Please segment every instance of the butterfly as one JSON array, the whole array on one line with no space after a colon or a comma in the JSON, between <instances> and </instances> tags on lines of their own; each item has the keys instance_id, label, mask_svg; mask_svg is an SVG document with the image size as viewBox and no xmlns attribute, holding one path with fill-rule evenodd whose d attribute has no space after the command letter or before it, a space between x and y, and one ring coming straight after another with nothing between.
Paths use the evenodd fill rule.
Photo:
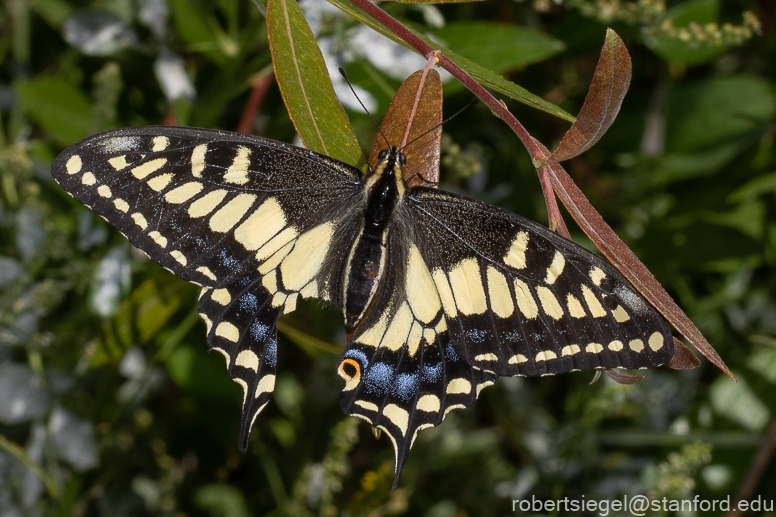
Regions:
<instances>
[{"instance_id":1,"label":"butterfly","mask_svg":"<svg viewBox=\"0 0 776 517\"><path fill-rule=\"evenodd\" d=\"M202 287L197 309L206 324L208 345L225 356L228 373L244 390L239 446L245 452L251 427L273 393L277 361L277 325L279 317L294 310L299 299L321 299L342 311L349 338L336 369L345 382L341 397L341 408L386 433L395 448L395 487L419 430L439 425L451 410L472 406L482 390L502 376L543 376L587 369L656 367L671 360L674 344L668 325L611 263L537 223L487 203L427 186L410 186L405 179L406 157L396 146L381 151L377 165L365 173L355 167L319 153L260 137L205 129L149 126L113 130L90 137L66 149L52 164L52 176L73 197L102 216L148 256L178 276Z\"/></svg>"}]
</instances>

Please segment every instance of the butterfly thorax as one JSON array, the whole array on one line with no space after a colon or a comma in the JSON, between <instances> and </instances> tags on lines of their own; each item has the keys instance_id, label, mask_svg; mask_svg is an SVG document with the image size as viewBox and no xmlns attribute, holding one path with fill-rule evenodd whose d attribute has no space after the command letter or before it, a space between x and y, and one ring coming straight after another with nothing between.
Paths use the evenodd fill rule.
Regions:
<instances>
[{"instance_id":1,"label":"butterfly thorax","mask_svg":"<svg viewBox=\"0 0 776 517\"><path fill-rule=\"evenodd\" d=\"M363 223L360 233L355 240L346 269L347 275L344 290L346 328L353 329L361 320L369 307L375 292L384 274L387 243L393 211L401 201L405 191L403 172L406 158L395 146L379 153L379 161L373 172L368 176L366 194L367 200Z\"/></svg>"}]
</instances>

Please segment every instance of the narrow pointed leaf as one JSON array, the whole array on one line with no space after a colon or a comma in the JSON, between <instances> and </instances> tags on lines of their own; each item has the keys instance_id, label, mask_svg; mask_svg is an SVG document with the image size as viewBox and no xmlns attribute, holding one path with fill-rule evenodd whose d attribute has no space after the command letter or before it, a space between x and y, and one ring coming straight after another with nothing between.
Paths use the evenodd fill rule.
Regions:
<instances>
[{"instance_id":1,"label":"narrow pointed leaf","mask_svg":"<svg viewBox=\"0 0 776 517\"><path fill-rule=\"evenodd\" d=\"M520 102L572 122L576 119L560 108L504 78L499 74L487 69L460 55L432 41L423 35L408 27L411 32L438 50L484 86L492 89ZM353 17L360 22L399 44L414 51L413 48L393 33L378 23L347 0L327 0L332 4Z\"/></svg>"},{"instance_id":2,"label":"narrow pointed leaf","mask_svg":"<svg viewBox=\"0 0 776 517\"><path fill-rule=\"evenodd\" d=\"M403 151L410 165L404 170L405 181L415 176L410 182L410 186L429 186L429 182L438 182L442 125L442 87L440 77L436 70L431 69L427 71L421 70L414 73L405 81L397 92L380 126L383 134L377 133L368 162L373 168L376 164L379 152L386 147L384 136L390 144L402 148L409 142L413 142ZM436 126L433 131L428 131Z\"/></svg>"},{"instance_id":3,"label":"narrow pointed leaf","mask_svg":"<svg viewBox=\"0 0 776 517\"><path fill-rule=\"evenodd\" d=\"M269 0L267 7L267 20L270 45L277 81L290 116L302 140L307 148L333 157L354 165L364 165L365 159L346 114L336 97L322 54L301 10L295 0Z\"/></svg>"},{"instance_id":4,"label":"narrow pointed leaf","mask_svg":"<svg viewBox=\"0 0 776 517\"><path fill-rule=\"evenodd\" d=\"M635 384L643 380L644 376L633 375L620 372L613 369L605 369L604 372L613 380L619 384L626 385L630 385Z\"/></svg>"},{"instance_id":5,"label":"narrow pointed leaf","mask_svg":"<svg viewBox=\"0 0 776 517\"><path fill-rule=\"evenodd\" d=\"M582 153L594 145L604 134L616 118L630 83L632 72L631 60L625 45L615 32L609 28L605 41L588 94L576 121L565 135L556 151L550 157L550 162L558 162L569 159Z\"/></svg>"}]
</instances>

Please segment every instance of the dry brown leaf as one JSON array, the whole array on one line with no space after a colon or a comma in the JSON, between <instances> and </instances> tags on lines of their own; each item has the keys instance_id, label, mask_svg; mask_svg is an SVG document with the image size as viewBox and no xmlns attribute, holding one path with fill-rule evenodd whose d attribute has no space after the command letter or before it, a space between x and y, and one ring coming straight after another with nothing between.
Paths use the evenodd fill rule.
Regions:
<instances>
[{"instance_id":1,"label":"dry brown leaf","mask_svg":"<svg viewBox=\"0 0 776 517\"><path fill-rule=\"evenodd\" d=\"M429 132L403 150L408 161L404 173L404 180L409 180L409 186L431 186L439 181L439 168L442 127L438 124L442 123L442 89L440 77L435 69L417 71L406 79L396 94L381 124L381 130L390 145L394 145L401 148L425 132ZM377 133L368 162L373 169L376 165L379 152L385 149L387 145L382 135ZM428 131L437 125L433 131Z\"/></svg>"},{"instance_id":2,"label":"dry brown leaf","mask_svg":"<svg viewBox=\"0 0 776 517\"><path fill-rule=\"evenodd\" d=\"M576 121L565 135L557 149L550 155L549 162L555 163L569 159L582 153L594 145L604 134L616 118L630 83L632 71L630 56L623 42L613 30L608 29L605 41L588 94Z\"/></svg>"}]
</instances>

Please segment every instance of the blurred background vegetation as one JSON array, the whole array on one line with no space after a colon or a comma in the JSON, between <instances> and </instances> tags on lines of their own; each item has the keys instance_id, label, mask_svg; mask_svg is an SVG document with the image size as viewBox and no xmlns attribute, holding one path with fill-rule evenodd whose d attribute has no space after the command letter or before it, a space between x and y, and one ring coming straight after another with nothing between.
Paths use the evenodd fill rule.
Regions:
<instances>
[{"instance_id":1,"label":"blurred background vegetation","mask_svg":"<svg viewBox=\"0 0 776 517\"><path fill-rule=\"evenodd\" d=\"M658 498L776 498L776 463L764 443L776 439L776 169L774 4L765 0L691 0L666 4L660 0L496 0L473 4L423 5L383 4L389 12L474 61L497 72L573 114L580 110L608 25L624 38L634 61L634 79L618 120L599 144L566 167L597 208L689 314L737 376L737 384L706 362L693 371L655 370L636 386L620 386L605 378L591 386L592 371L539 379L502 379L470 409L451 413L442 425L419 435L398 490L390 493L394 453L386 437L376 441L366 423L342 415L338 404L342 382L335 374L338 346L345 342L339 314L309 302L283 320L277 385L273 401L257 420L246 455L236 450L242 390L228 379L221 355L207 353L204 328L195 311L197 290L146 259L97 216L65 194L49 177L50 162L68 145L94 132L131 125L171 123L235 130L240 123L256 134L292 142L296 135L275 84L266 78L272 67L262 4L235 0L6 0L0 8L0 516L141 515L239 517L251 515L415 515L435 517L510 515L512 498L612 498L640 494ZM546 223L546 214L534 169L513 132L479 105L446 125L442 151L444 185ZM304 0L301 5L331 68L343 65L378 119L401 81L424 62L360 25L323 0ZM569 123L509 100L510 108L534 136L552 148ZM372 124L347 94L341 95L364 148L375 136ZM446 112L452 112L473 98L459 84L445 83ZM251 94L269 84L257 116L250 115Z\"/></svg>"}]
</instances>

